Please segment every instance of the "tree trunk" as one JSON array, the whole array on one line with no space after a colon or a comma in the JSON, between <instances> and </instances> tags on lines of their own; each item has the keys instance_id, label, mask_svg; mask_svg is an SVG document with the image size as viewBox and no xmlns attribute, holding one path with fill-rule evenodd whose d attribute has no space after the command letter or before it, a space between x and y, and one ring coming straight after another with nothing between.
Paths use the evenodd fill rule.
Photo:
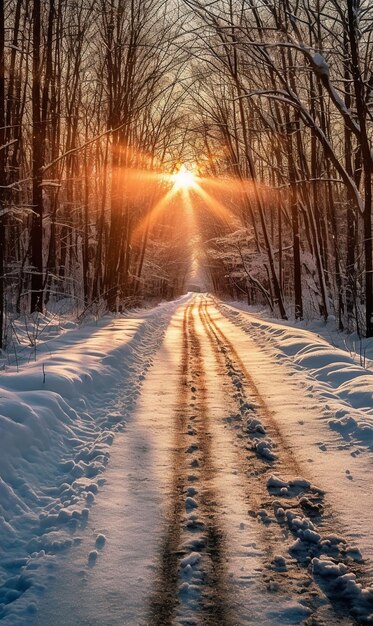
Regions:
<instances>
[{"instance_id":1,"label":"tree trunk","mask_svg":"<svg viewBox=\"0 0 373 626\"><path fill-rule=\"evenodd\" d=\"M4 2L0 2L0 349L3 349L4 331L4 292L5 280L4 273L5 269L4 264L5 242L5 229L4 225L6 204L6 192L5 188L6 184L5 159L6 116L5 113L5 39Z\"/></svg>"},{"instance_id":2,"label":"tree trunk","mask_svg":"<svg viewBox=\"0 0 373 626\"><path fill-rule=\"evenodd\" d=\"M33 7L33 65L32 88L32 121L33 127L32 150L32 174L33 178L32 189L32 196L33 212L31 222L31 262L32 266L31 289L31 312L43 310L43 203L42 180L43 152L43 137L41 117L41 62L40 58L41 36L41 0L34 0Z\"/></svg>"}]
</instances>

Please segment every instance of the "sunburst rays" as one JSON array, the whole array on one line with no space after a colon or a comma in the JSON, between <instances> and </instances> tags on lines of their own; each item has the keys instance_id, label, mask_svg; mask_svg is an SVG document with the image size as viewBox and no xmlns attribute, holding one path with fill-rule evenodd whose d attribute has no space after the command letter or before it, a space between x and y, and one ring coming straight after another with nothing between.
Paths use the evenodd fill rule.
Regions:
<instances>
[{"instance_id":1,"label":"sunburst rays","mask_svg":"<svg viewBox=\"0 0 373 626\"><path fill-rule=\"evenodd\" d=\"M148 232L160 220L167 210L173 209L178 210L182 209L191 216L196 205L205 209L220 222L229 228L237 226L237 212L229 206L231 200L236 197L233 206L240 202L240 197L251 200L255 197L253 181L234 178L219 179L199 176L195 172L195 168L191 168L181 165L176 172L171 174L154 171L130 170L125 172L124 178L129 186L129 190L140 192L149 198L149 209L144 217L139 220L132 233L132 241L134 242L140 239L144 232ZM273 191L263 185L259 186L255 183L261 194L268 200ZM164 190L163 195L152 205L152 200L159 192L159 187Z\"/></svg>"}]
</instances>

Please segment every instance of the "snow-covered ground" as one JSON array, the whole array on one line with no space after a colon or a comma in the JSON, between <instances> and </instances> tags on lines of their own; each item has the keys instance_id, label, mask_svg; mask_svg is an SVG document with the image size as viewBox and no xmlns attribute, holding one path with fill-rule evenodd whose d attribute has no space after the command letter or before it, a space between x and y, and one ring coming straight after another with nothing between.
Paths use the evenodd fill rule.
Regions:
<instances>
[{"instance_id":1,"label":"snow-covered ground","mask_svg":"<svg viewBox=\"0 0 373 626\"><path fill-rule=\"evenodd\" d=\"M373 371L357 365L355 356L342 349L334 347L325 339L312 331L264 320L248 313L240 313L233 307L221 304L219 308L238 328L237 338L246 352L245 362L249 364L259 387L269 403L285 436L289 439L297 457L307 464L310 475L327 490L328 494L345 525L346 531L351 537L357 537L369 564L369 570L373 575L373 491L371 487L371 472L373 457ZM246 347L242 340L242 329L247 333Z\"/></svg>"},{"instance_id":2,"label":"snow-covered ground","mask_svg":"<svg viewBox=\"0 0 373 626\"><path fill-rule=\"evenodd\" d=\"M373 571L373 492L370 478L373 444L373 372L358 365L355 355L332 345L317 332L269 321L206 296L190 294L176 301L120 319L107 318L95 325L64 332L37 355L35 361L7 368L0 381L0 621L5 624L36 626L205 624L350 624L369 621L373 608L373 592L370 588Z\"/></svg>"},{"instance_id":3,"label":"snow-covered ground","mask_svg":"<svg viewBox=\"0 0 373 626\"><path fill-rule=\"evenodd\" d=\"M35 609L34 592L42 589L48 569L57 555L78 542L75 530L86 523L90 508L104 480L102 476L110 456L110 451L115 435L122 430L127 416L133 409L141 386L173 312L185 299L130 316L118 318L105 318L97 323L56 334L54 340L40 340L34 361L24 358L25 347L14 363L1 374L0 387L0 618L9 623L27 623ZM26 352L35 352L31 346Z\"/></svg>"},{"instance_id":4,"label":"snow-covered ground","mask_svg":"<svg viewBox=\"0 0 373 626\"><path fill-rule=\"evenodd\" d=\"M281 323L270 315L270 311L268 307L258 305L254 306L248 305L242 301L229 301L225 303L231 307L250 314L251 318L294 329L311 331L312 336L317 336L325 339L332 347L339 348L348 353L358 365L360 365L366 369L373 369L373 338L368 338L360 337L357 332L348 333L344 331L339 331L337 327L337 322L335 317L330 315L327 322L320 319L311 319L281 321Z\"/></svg>"},{"instance_id":5,"label":"snow-covered ground","mask_svg":"<svg viewBox=\"0 0 373 626\"><path fill-rule=\"evenodd\" d=\"M340 431L351 446L360 444L373 450L373 372L372 363L368 357L373 349L373 339L365 340L362 350L365 357L364 366L359 364L362 357L340 333L330 330L320 324L316 324L317 332L299 327L299 325L281 324L266 320L251 314L241 313L231 306L222 304L221 309L233 322L250 335L261 349L261 354L268 353L273 363L278 362L293 368L292 376L296 372L306 374L305 381L314 380L324 384L317 387L323 398L330 398L329 405L324 405L324 415L330 428ZM314 396L316 390L312 384L306 395L311 398ZM325 332L321 335L322 328Z\"/></svg>"}]
</instances>

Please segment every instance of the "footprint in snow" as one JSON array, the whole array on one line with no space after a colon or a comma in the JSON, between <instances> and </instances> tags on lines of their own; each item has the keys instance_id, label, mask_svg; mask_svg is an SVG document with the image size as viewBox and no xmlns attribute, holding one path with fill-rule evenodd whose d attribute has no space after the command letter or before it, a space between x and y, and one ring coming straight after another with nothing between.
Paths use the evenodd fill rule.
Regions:
<instances>
[{"instance_id":1,"label":"footprint in snow","mask_svg":"<svg viewBox=\"0 0 373 626\"><path fill-rule=\"evenodd\" d=\"M192 509L198 508L198 505L196 501L193 497L188 496L186 499L185 503L185 507L187 511L194 510Z\"/></svg>"},{"instance_id":2,"label":"footprint in snow","mask_svg":"<svg viewBox=\"0 0 373 626\"><path fill-rule=\"evenodd\" d=\"M91 567L93 567L96 563L98 555L98 554L97 550L93 550L89 553L88 558L88 565Z\"/></svg>"},{"instance_id":3,"label":"footprint in snow","mask_svg":"<svg viewBox=\"0 0 373 626\"><path fill-rule=\"evenodd\" d=\"M96 547L96 548L101 549L103 548L106 542L106 538L104 534L101 533L97 535L95 543Z\"/></svg>"}]
</instances>

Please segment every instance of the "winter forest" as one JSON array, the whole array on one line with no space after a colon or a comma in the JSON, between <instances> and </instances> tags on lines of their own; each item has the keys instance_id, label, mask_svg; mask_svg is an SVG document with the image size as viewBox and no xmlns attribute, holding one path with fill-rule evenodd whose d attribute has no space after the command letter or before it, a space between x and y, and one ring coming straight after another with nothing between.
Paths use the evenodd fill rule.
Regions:
<instances>
[{"instance_id":1,"label":"winter forest","mask_svg":"<svg viewBox=\"0 0 373 626\"><path fill-rule=\"evenodd\" d=\"M373 241L372 237L373 109L373 0L0 0L0 626L365 626L373 623Z\"/></svg>"},{"instance_id":2,"label":"winter forest","mask_svg":"<svg viewBox=\"0 0 373 626\"><path fill-rule=\"evenodd\" d=\"M373 4L368 0L36 0L4 0L0 6L0 335L3 348L12 341L13 321L67 301L77 316L122 310L146 301L175 298L194 283L215 294L267 305L275 317L295 319L335 317L338 329L373 336L372 199L373 72Z\"/></svg>"}]
</instances>

